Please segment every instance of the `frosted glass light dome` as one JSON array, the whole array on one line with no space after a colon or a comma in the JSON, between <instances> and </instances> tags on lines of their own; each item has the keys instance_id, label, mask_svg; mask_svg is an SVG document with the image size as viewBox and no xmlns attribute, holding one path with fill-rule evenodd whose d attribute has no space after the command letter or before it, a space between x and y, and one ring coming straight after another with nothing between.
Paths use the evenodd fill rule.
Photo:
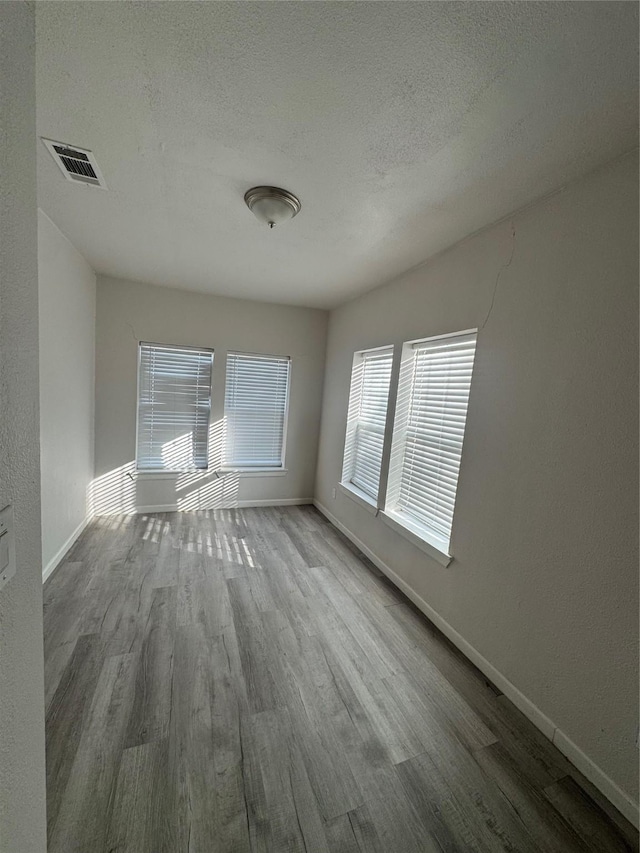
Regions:
<instances>
[{"instance_id":1,"label":"frosted glass light dome","mask_svg":"<svg viewBox=\"0 0 640 853\"><path fill-rule=\"evenodd\" d=\"M271 228L292 218L301 210L301 204L298 198L286 190L280 188L267 186L259 186L248 190L244 197L246 204L258 219L266 224Z\"/></svg>"}]
</instances>

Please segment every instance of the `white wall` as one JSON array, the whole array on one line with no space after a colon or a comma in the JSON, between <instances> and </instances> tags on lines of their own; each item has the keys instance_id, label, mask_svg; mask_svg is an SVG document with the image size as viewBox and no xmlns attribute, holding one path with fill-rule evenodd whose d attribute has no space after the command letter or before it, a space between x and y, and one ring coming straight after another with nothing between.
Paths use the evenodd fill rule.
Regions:
<instances>
[{"instance_id":1,"label":"white wall","mask_svg":"<svg viewBox=\"0 0 640 853\"><path fill-rule=\"evenodd\" d=\"M261 502L309 500L313 498L328 314L323 311L211 296L98 276L96 351L96 414L94 507L97 512L131 510L137 507L173 507L193 509ZM213 472L220 460L212 459L209 471L186 477L147 475L133 479L136 431L137 355L139 341L214 348L211 447L223 419L226 352L231 350L291 356L291 382L286 451L286 475L217 478Z\"/></svg>"},{"instance_id":2,"label":"white wall","mask_svg":"<svg viewBox=\"0 0 640 853\"><path fill-rule=\"evenodd\" d=\"M635 742L638 713L638 387L637 364L638 278L638 176L636 152L442 254L399 279L333 311L330 319L316 495L319 502L507 679L560 729L556 740L629 816L633 814L627 798L638 802L638 753ZM482 326L488 315L498 275L499 283L491 316L480 331L451 545L454 562L445 569L343 494L331 495L341 475L351 363L354 350Z\"/></svg>"},{"instance_id":3,"label":"white wall","mask_svg":"<svg viewBox=\"0 0 640 853\"><path fill-rule=\"evenodd\" d=\"M38 211L39 336L40 346L40 407L42 534L43 564L45 575L57 564L85 521L87 514L87 490L93 478L95 310L96 294L96 277L92 269L69 241L43 212Z\"/></svg>"},{"instance_id":4,"label":"white wall","mask_svg":"<svg viewBox=\"0 0 640 853\"><path fill-rule=\"evenodd\" d=\"M2 143L0 147L0 371L0 507L13 503L15 514L17 573L0 592L0 850L4 853L44 853L46 845L43 666L39 472L37 219L36 214L35 37L33 4L24 2L0 2L0 123Z\"/></svg>"}]
</instances>

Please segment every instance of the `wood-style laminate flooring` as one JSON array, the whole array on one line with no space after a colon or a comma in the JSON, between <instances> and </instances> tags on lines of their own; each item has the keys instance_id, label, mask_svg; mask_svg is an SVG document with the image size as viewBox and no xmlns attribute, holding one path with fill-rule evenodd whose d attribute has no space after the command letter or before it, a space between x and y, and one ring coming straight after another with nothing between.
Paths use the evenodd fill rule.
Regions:
<instances>
[{"instance_id":1,"label":"wood-style laminate flooring","mask_svg":"<svg viewBox=\"0 0 640 853\"><path fill-rule=\"evenodd\" d=\"M354 547L311 506L95 518L45 586L47 769L49 853L303 853L393 853L638 851L637 834L559 753Z\"/></svg>"}]
</instances>

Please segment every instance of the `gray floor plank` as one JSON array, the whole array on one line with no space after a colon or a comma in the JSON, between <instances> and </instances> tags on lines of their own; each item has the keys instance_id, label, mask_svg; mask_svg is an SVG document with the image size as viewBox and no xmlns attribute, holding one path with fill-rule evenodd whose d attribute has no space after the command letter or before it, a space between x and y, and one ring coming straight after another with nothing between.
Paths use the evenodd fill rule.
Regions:
<instances>
[{"instance_id":1,"label":"gray floor plank","mask_svg":"<svg viewBox=\"0 0 640 853\"><path fill-rule=\"evenodd\" d=\"M153 589L152 600L136 669L136 690L125 743L126 748L167 738L172 708L172 680L176 615L176 587Z\"/></svg>"},{"instance_id":2,"label":"gray floor plank","mask_svg":"<svg viewBox=\"0 0 640 853\"><path fill-rule=\"evenodd\" d=\"M580 838L589 846L599 846L602 850L624 852L634 850L632 837L629 832L624 830L600 810L589 796L577 784L571 777L565 777L544 789L544 794Z\"/></svg>"},{"instance_id":3,"label":"gray floor plank","mask_svg":"<svg viewBox=\"0 0 640 853\"><path fill-rule=\"evenodd\" d=\"M93 701L82 727L82 734L67 783L60 795L60 803L55 822L51 827L48 847L49 853L84 853L104 850L113 802L113 794L124 745L124 737L133 699L135 678L135 660L131 654L106 658L97 684ZM58 781L54 780L51 785L58 786Z\"/></svg>"},{"instance_id":4,"label":"gray floor plank","mask_svg":"<svg viewBox=\"0 0 640 853\"><path fill-rule=\"evenodd\" d=\"M249 736L245 741L245 756L249 752L252 768L259 768L265 795L265 812L268 818L261 828L265 833L264 845L267 850L274 850L326 853L327 847L323 823L319 813L317 804L300 755L296 747L287 711L269 711L250 716L248 723Z\"/></svg>"},{"instance_id":5,"label":"gray floor plank","mask_svg":"<svg viewBox=\"0 0 640 853\"><path fill-rule=\"evenodd\" d=\"M263 618L251 594L251 589L246 578L230 578L228 582L234 621L234 628L238 643L242 668L250 708L253 713L287 707L283 696L279 662L272 654L266 635Z\"/></svg>"},{"instance_id":6,"label":"gray floor plank","mask_svg":"<svg viewBox=\"0 0 640 853\"><path fill-rule=\"evenodd\" d=\"M551 853L580 853L588 848L569 824L556 809L552 807L542 792L523 776L519 767L499 742L477 751L474 755L484 773L494 781L506 799L512 806L534 840L537 849Z\"/></svg>"},{"instance_id":7,"label":"gray floor plank","mask_svg":"<svg viewBox=\"0 0 640 853\"><path fill-rule=\"evenodd\" d=\"M62 677L46 713L46 764L48 796L47 809L47 820L50 831L56 822L61 801L66 788L83 731L84 722L92 702L102 666L100 641L97 635L83 635L78 640Z\"/></svg>"},{"instance_id":8,"label":"gray floor plank","mask_svg":"<svg viewBox=\"0 0 640 853\"><path fill-rule=\"evenodd\" d=\"M176 848L205 853L211 849L211 839L216 838L221 850L249 850L249 844L243 774L240 713L245 706L230 671L230 660L222 637L208 638L201 623L177 628L172 690L173 710L169 735L169 772L174 785L174 806L179 843Z\"/></svg>"},{"instance_id":9,"label":"gray floor plank","mask_svg":"<svg viewBox=\"0 0 640 853\"><path fill-rule=\"evenodd\" d=\"M176 843L170 781L168 775L168 746L166 741L156 741L124 750L121 761L115 789L114 803L106 838L106 849L118 853L175 853Z\"/></svg>"},{"instance_id":10,"label":"gray floor plank","mask_svg":"<svg viewBox=\"0 0 640 853\"><path fill-rule=\"evenodd\" d=\"M345 752L357 738L356 729L330 678L322 669L325 662L313 637L299 641L281 614L266 614L270 638L282 662L282 690L296 743L304 762L324 818L329 819L344 813L362 802L363 798L352 772ZM299 652L304 647L308 653L303 657Z\"/></svg>"},{"instance_id":11,"label":"gray floor plank","mask_svg":"<svg viewBox=\"0 0 640 853\"><path fill-rule=\"evenodd\" d=\"M355 834L348 814L346 814L330 820L325 823L325 830L329 850L334 851L340 851L340 853L361 853L362 849L359 844Z\"/></svg>"},{"instance_id":12,"label":"gray floor plank","mask_svg":"<svg viewBox=\"0 0 640 853\"><path fill-rule=\"evenodd\" d=\"M412 802L419 808L421 799L425 797L437 804L446 795L449 799L449 807L440 813L438 822L433 825L434 837L443 836L441 829L443 825L453 837L453 850L474 849L504 853L536 853L539 849L511 804L489 778L485 776L462 746L443 748L440 741L431 751L411 759L396 768Z\"/></svg>"}]
</instances>

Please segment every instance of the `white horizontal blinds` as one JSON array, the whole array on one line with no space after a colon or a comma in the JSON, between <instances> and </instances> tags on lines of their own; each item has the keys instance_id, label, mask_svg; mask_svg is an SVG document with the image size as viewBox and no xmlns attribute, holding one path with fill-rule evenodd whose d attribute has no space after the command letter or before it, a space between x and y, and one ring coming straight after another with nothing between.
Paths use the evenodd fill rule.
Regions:
<instances>
[{"instance_id":1,"label":"white horizontal blinds","mask_svg":"<svg viewBox=\"0 0 640 853\"><path fill-rule=\"evenodd\" d=\"M283 448L289 387L290 361L289 357L275 357L250 354L230 353L227 358L225 405L225 463L235 467L281 467L283 463Z\"/></svg>"},{"instance_id":2,"label":"white horizontal blinds","mask_svg":"<svg viewBox=\"0 0 640 853\"><path fill-rule=\"evenodd\" d=\"M393 354L393 348L360 353L355 359L353 369L343 478L377 501L382 460Z\"/></svg>"},{"instance_id":3,"label":"white horizontal blinds","mask_svg":"<svg viewBox=\"0 0 640 853\"><path fill-rule=\"evenodd\" d=\"M141 343L139 357L137 468L145 470L187 470L208 468L208 433L211 405L211 383L213 351L207 350Z\"/></svg>"},{"instance_id":4,"label":"white horizontal blinds","mask_svg":"<svg viewBox=\"0 0 640 853\"><path fill-rule=\"evenodd\" d=\"M406 370L411 375L400 378L400 387L404 386L409 397L402 425L402 442L399 466L399 481L396 485L395 511L406 515L429 530L448 547L451 531L477 337L474 333L436 338L415 344L413 348L413 358L406 362Z\"/></svg>"}]
</instances>

